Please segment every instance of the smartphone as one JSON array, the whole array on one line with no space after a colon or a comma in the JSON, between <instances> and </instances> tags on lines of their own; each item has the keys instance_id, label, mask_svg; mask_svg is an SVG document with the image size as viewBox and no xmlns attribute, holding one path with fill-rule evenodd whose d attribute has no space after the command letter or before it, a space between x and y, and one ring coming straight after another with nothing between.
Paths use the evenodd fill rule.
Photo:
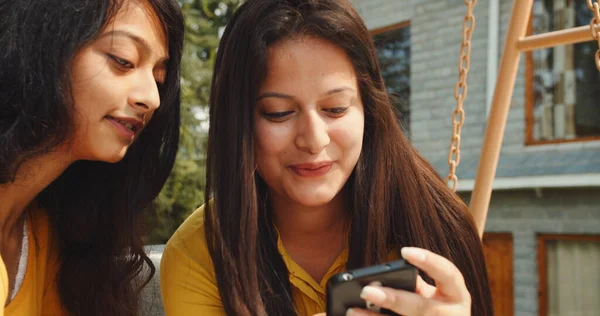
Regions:
<instances>
[{"instance_id":1,"label":"smartphone","mask_svg":"<svg viewBox=\"0 0 600 316\"><path fill-rule=\"evenodd\" d=\"M347 309L355 307L375 311L387 315L398 315L386 309L380 309L369 302L367 302L360 298L360 294L363 287L374 283L378 283L382 286L414 292L416 287L418 269L404 260L395 261L339 273L333 276L328 280L326 288L326 312L327 316L345 316Z\"/></svg>"}]
</instances>

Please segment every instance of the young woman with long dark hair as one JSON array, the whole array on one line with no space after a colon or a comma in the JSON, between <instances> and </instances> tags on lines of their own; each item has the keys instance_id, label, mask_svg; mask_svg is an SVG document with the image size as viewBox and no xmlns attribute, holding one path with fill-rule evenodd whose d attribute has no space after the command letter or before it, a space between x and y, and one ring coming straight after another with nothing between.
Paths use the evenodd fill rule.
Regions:
<instances>
[{"instance_id":1,"label":"young woman with long dark hair","mask_svg":"<svg viewBox=\"0 0 600 316\"><path fill-rule=\"evenodd\" d=\"M155 271L144 251L142 241L143 211L158 194L172 168L178 147L179 123L179 70L183 39L183 16L176 0L0 0L0 299L4 304L4 315L138 315L138 293Z\"/></svg>"},{"instance_id":2,"label":"young woman with long dark hair","mask_svg":"<svg viewBox=\"0 0 600 316\"><path fill-rule=\"evenodd\" d=\"M247 0L238 10L224 32L216 59L211 93L206 198L209 202L188 218L167 244L161 263L162 294L167 315L311 315L325 311L325 286L328 278L336 273L404 257L422 270L415 294L376 286L366 286L361 294L364 299L403 315L492 315L492 304L481 243L465 204L450 190L431 165L420 156L403 134L385 89L371 36L360 16L347 0ZM371 315L367 311L353 310L347 315Z\"/></svg>"}]
</instances>

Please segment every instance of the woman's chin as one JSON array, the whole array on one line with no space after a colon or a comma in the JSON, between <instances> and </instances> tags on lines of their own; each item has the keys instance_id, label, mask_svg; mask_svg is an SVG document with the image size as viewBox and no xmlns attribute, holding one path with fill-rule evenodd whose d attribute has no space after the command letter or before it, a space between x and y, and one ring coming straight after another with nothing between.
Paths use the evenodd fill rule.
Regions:
<instances>
[{"instance_id":1,"label":"woman's chin","mask_svg":"<svg viewBox=\"0 0 600 316\"><path fill-rule=\"evenodd\" d=\"M296 202L307 207L320 207L328 204L335 198L335 194L331 193L331 194L322 193L316 194L303 194L299 195L295 198Z\"/></svg>"},{"instance_id":2,"label":"woman's chin","mask_svg":"<svg viewBox=\"0 0 600 316\"><path fill-rule=\"evenodd\" d=\"M124 148L116 150L113 151L109 153L107 152L102 153L98 153L96 156L89 160L99 161L109 163L117 163L121 161L125 156L127 152L128 147L124 147Z\"/></svg>"},{"instance_id":3,"label":"woman's chin","mask_svg":"<svg viewBox=\"0 0 600 316\"><path fill-rule=\"evenodd\" d=\"M121 161L124 157L125 156L119 156L117 157L112 157L102 160L103 161L109 163L117 163Z\"/></svg>"}]
</instances>

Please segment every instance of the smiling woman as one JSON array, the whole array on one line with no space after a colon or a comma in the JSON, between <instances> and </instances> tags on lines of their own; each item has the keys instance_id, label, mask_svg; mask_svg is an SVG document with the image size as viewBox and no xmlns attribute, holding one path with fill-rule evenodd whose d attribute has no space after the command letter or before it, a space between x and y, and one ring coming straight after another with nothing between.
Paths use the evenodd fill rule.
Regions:
<instances>
[{"instance_id":1,"label":"smiling woman","mask_svg":"<svg viewBox=\"0 0 600 316\"><path fill-rule=\"evenodd\" d=\"M183 18L176 0L35 0L0 1L0 167L0 301L5 302L0 314L13 315L137 315L138 292L154 273L154 269L142 246L143 211L157 195L172 168L178 146L179 128L179 69L183 38Z\"/></svg>"},{"instance_id":2,"label":"smiling woman","mask_svg":"<svg viewBox=\"0 0 600 316\"><path fill-rule=\"evenodd\" d=\"M160 106L159 86L165 82L166 65L168 53L166 35L148 3L127 2L123 8L119 10L113 20L98 39L81 49L75 57L72 64L72 91L75 109L78 114L72 149L74 156L80 159L98 160L116 162L123 158L128 147Z\"/></svg>"},{"instance_id":3,"label":"smiling woman","mask_svg":"<svg viewBox=\"0 0 600 316\"><path fill-rule=\"evenodd\" d=\"M342 49L324 40L314 37L305 37L278 43L270 47L267 67L269 73L259 90L255 119L256 159L259 173L270 188L272 203L290 208L299 201L306 205L322 205L331 200L343 187L357 163L362 147L364 116L363 104L359 95L356 76L351 62ZM314 51L320 51L319 57L315 56Z\"/></svg>"},{"instance_id":4,"label":"smiling woman","mask_svg":"<svg viewBox=\"0 0 600 316\"><path fill-rule=\"evenodd\" d=\"M491 315L493 311L481 243L465 204L449 189L433 168L411 145L401 130L383 82L372 39L360 16L348 0L246 0L237 11L224 32L215 63L210 102L210 121L205 200L210 202L193 213L181 226L166 245L161 264L161 291L167 315L312 315L326 310L325 285L331 276L342 271L403 258L422 270L415 294L383 287L364 287L362 298L401 315ZM348 315L365 315L364 311L351 309Z\"/></svg>"}]
</instances>

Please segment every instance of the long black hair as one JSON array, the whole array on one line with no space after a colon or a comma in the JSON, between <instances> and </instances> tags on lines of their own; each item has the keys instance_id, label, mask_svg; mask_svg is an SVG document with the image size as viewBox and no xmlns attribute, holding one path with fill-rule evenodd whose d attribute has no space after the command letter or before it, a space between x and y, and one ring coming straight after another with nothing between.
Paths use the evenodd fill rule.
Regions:
<instances>
[{"instance_id":1,"label":"long black hair","mask_svg":"<svg viewBox=\"0 0 600 316\"><path fill-rule=\"evenodd\" d=\"M168 41L169 58L165 83L159 89L161 104L146 127L121 161L113 164L104 162L76 161L37 197L38 202L49 214L52 232L58 241L60 266L57 279L61 301L66 310L75 315L137 315L138 298L137 294L154 273L154 267L144 251L142 241L143 211L158 194L173 166L179 142L180 94L179 71L183 42L183 16L176 0L139 0L148 3L160 20ZM69 139L74 130L74 109L71 91L71 63L78 50L98 37L126 0L0 0L0 184L10 184L15 178L19 166L30 159L43 155Z\"/></svg>"},{"instance_id":2,"label":"long black hair","mask_svg":"<svg viewBox=\"0 0 600 316\"><path fill-rule=\"evenodd\" d=\"M255 171L254 140L254 115L257 92L267 73L268 47L280 41L300 36L314 36L330 42L344 50L354 65L365 114L363 150L353 173L347 183L348 215L352 218L347 269L383 262L390 251L407 245L429 249L451 260L462 273L471 296L473 315L492 315L492 304L482 247L472 219L464 203L449 189L436 172L416 151L401 131L383 83L372 39L362 19L347 0L247 0L237 11L224 32L216 60L211 91L206 200L213 198L213 203L206 204L205 219L206 237L225 311L231 315L295 315L287 268L277 249L276 238L266 195L266 184Z\"/></svg>"}]
</instances>

